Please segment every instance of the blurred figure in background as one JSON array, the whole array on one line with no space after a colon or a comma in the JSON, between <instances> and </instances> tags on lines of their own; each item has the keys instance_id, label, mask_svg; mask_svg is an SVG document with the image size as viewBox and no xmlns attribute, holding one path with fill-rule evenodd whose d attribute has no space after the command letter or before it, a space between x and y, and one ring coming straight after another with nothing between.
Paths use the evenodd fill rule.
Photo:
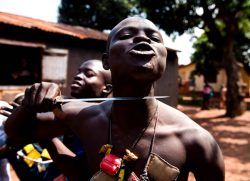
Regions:
<instances>
[{"instance_id":1,"label":"blurred figure in background","mask_svg":"<svg viewBox=\"0 0 250 181\"><path fill-rule=\"evenodd\" d=\"M37 79L38 77L38 73L31 71L28 65L27 59L23 58L22 57L20 70L16 71L12 74L13 79L15 80L15 84L20 85L30 85L38 81Z\"/></svg>"},{"instance_id":2,"label":"blurred figure in background","mask_svg":"<svg viewBox=\"0 0 250 181\"><path fill-rule=\"evenodd\" d=\"M22 141L13 139L5 136L6 144L0 148L0 159L3 158L2 160L8 159L9 163L11 164L17 175L21 181L50 181L54 180L54 178L58 177L61 173L54 164L47 160L51 160L50 156L47 150L42 148L38 143L30 143L30 141ZM24 93L19 93L21 94L16 95L12 104L13 109L4 108L4 115L9 116L13 110L19 106L21 101L24 97ZM31 160L33 159L38 161L36 162ZM46 160L49 163L45 163ZM1 178L0 176L0 181L2 181ZM1 169L0 174L1 176ZM7 106L3 105L5 107Z\"/></svg>"},{"instance_id":3,"label":"blurred figure in background","mask_svg":"<svg viewBox=\"0 0 250 181\"><path fill-rule=\"evenodd\" d=\"M110 70L104 70L101 60L88 60L81 65L76 73L71 85L71 96L78 98L101 98L112 97L112 93L111 74ZM76 135L75 133L64 135L63 143L57 138L50 139L46 140L47 139L38 141L42 147L46 147L48 149L49 153L53 160L55 165L71 180L75 180L75 171L79 171L72 166L71 161L68 156L77 157L79 168L82 168L80 172L84 172L84 179L89 180L91 176L88 166L87 159L85 154L85 150L81 141ZM64 180L67 179L63 176L59 176L57 180ZM23 97L23 93L22 96L18 98L18 104L20 101ZM48 112L43 115L48 117ZM28 173L23 175L29 175ZM51 113L52 117L54 115ZM35 146L34 144L31 145ZM42 116L42 114L39 115Z\"/></svg>"},{"instance_id":4,"label":"blurred figure in background","mask_svg":"<svg viewBox=\"0 0 250 181\"><path fill-rule=\"evenodd\" d=\"M7 158L3 158L2 160L1 153L1 147L2 149L5 145L6 135L4 131L4 122L6 121L7 117L0 114L0 181L11 181L10 170L10 165ZM10 107L8 103L3 101L0 101L0 107L3 106L5 106Z\"/></svg>"},{"instance_id":5,"label":"blurred figure in background","mask_svg":"<svg viewBox=\"0 0 250 181\"><path fill-rule=\"evenodd\" d=\"M208 81L206 81L204 86L203 97L203 101L202 110L209 110L210 106L209 107L210 102L210 98L213 94L213 88L210 86Z\"/></svg>"},{"instance_id":6,"label":"blurred figure in background","mask_svg":"<svg viewBox=\"0 0 250 181\"><path fill-rule=\"evenodd\" d=\"M221 86L220 99L220 103L219 108L221 109L225 109L226 107L226 97L227 89L223 83Z\"/></svg>"}]
</instances>

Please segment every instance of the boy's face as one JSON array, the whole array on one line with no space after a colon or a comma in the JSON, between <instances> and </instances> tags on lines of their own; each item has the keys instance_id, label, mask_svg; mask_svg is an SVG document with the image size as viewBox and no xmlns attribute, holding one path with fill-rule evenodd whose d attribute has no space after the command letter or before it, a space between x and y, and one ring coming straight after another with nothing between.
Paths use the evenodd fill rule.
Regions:
<instances>
[{"instance_id":1,"label":"boy's face","mask_svg":"<svg viewBox=\"0 0 250 181\"><path fill-rule=\"evenodd\" d=\"M103 70L101 61L91 60L93 61L88 61L82 64L80 68L78 70L71 85L71 95L76 98L97 98L101 97L103 89L104 89L105 85L105 79L104 74L101 72L105 70Z\"/></svg>"},{"instance_id":2,"label":"boy's face","mask_svg":"<svg viewBox=\"0 0 250 181\"><path fill-rule=\"evenodd\" d=\"M119 78L131 78L134 80L144 81L149 82L153 82L159 79L163 74L165 70L166 63L167 51L163 43L163 40L159 31L153 23L148 20L136 17L128 18L124 20L115 27L112 31L109 40L108 62L114 79Z\"/></svg>"}]
</instances>

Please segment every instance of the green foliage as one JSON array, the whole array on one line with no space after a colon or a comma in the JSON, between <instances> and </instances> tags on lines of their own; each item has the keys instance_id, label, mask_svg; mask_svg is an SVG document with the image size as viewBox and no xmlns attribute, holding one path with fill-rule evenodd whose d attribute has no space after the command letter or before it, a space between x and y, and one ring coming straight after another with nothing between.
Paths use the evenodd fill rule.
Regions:
<instances>
[{"instance_id":1,"label":"green foliage","mask_svg":"<svg viewBox=\"0 0 250 181\"><path fill-rule=\"evenodd\" d=\"M141 7L137 7L139 11L143 11L147 14L147 18L154 22L156 24L161 28L169 35L173 33L174 32L179 32L177 33L182 34L186 31L192 31L192 28L197 26L201 23L202 19L197 16L196 10L199 5L199 0L187 0L189 1L181 0L170 0L166 1L166 0L157 1L157 3L153 0L140 0L140 3Z\"/></svg>"},{"instance_id":2,"label":"green foliage","mask_svg":"<svg viewBox=\"0 0 250 181\"><path fill-rule=\"evenodd\" d=\"M194 79L193 76L196 74L200 75L201 74L205 76L206 77L208 77L212 75L216 75L221 68L222 66L222 59L219 52L218 51L212 43L208 42L208 38L207 38L206 34L202 34L197 40L194 44L193 47L194 47L196 51L195 52L191 57L192 63L193 61L196 65L196 69L191 73L191 78Z\"/></svg>"},{"instance_id":3,"label":"green foliage","mask_svg":"<svg viewBox=\"0 0 250 181\"><path fill-rule=\"evenodd\" d=\"M236 34L236 38L235 36L236 41L234 43L234 55L238 61L244 64L245 69L248 73L250 76L250 38L247 37L247 35L240 31Z\"/></svg>"},{"instance_id":4,"label":"green foliage","mask_svg":"<svg viewBox=\"0 0 250 181\"><path fill-rule=\"evenodd\" d=\"M234 42L233 54L237 60L244 63L247 70L250 74L250 69L248 65L250 62L250 46L249 42L250 38L250 0L163 0L156 3L152 0L140 0L140 3L143 7L148 19L152 20L155 23L169 35L175 33L182 34L186 32L192 33L194 27L198 27L204 29L205 33L199 37L194 45L195 51L191 58L192 62L196 63L196 70L191 73L191 79L194 79L194 75L200 75L209 76L209 74L217 74L222 65L222 54L224 47L228 45L228 41L231 37ZM234 34L231 32L231 28L235 25Z\"/></svg>"},{"instance_id":5,"label":"green foliage","mask_svg":"<svg viewBox=\"0 0 250 181\"><path fill-rule=\"evenodd\" d=\"M248 9L243 12L245 13L240 13L239 16L238 27L238 31L236 35L235 36L234 49L233 54L234 52L234 55L238 61L244 64L245 69L248 73L250 76L250 9ZM250 1L247 3L245 5L250 5Z\"/></svg>"},{"instance_id":6,"label":"green foliage","mask_svg":"<svg viewBox=\"0 0 250 181\"><path fill-rule=\"evenodd\" d=\"M138 9L139 11L143 11L147 14L147 18L151 20L164 30L165 30L168 35L172 34L173 32L177 32L182 35L185 32L193 32L193 27L199 27L203 29L208 29L207 34L216 33L220 32L215 36L221 40L221 35L225 35L225 31L230 22L237 11L250 5L250 0L162 0L155 3L154 0L139 0L140 7ZM209 41L212 41L209 34ZM244 14L243 12L239 14Z\"/></svg>"},{"instance_id":7,"label":"green foliage","mask_svg":"<svg viewBox=\"0 0 250 181\"><path fill-rule=\"evenodd\" d=\"M192 73L192 77L195 74L200 74L207 75L208 71L216 74L222 65L222 61L221 52L228 39L228 33L232 24L231 23L238 12L238 15L233 54L238 61L245 63L246 67L250 62L250 52L248 52L250 46L249 42L250 38L250 9L246 8L250 6L250 0L161 0L156 2L155 0L69 0L61 0L61 4L59 8L58 22L74 25L78 25L101 30L106 29L111 29L120 21L129 16L145 14L147 18L154 22L156 24L174 39L177 34L182 34L185 32L193 33L193 28L198 27L205 30L205 32L201 37L197 38L197 42L193 45L196 51L192 57L192 62L196 62L196 71Z\"/></svg>"},{"instance_id":8,"label":"green foliage","mask_svg":"<svg viewBox=\"0 0 250 181\"><path fill-rule=\"evenodd\" d=\"M92 28L101 30L106 29L111 29L118 23L125 18L136 13L136 9L134 8L135 0L83 0L61 0L61 4L59 8L59 13L58 22L73 25L78 25Z\"/></svg>"}]
</instances>

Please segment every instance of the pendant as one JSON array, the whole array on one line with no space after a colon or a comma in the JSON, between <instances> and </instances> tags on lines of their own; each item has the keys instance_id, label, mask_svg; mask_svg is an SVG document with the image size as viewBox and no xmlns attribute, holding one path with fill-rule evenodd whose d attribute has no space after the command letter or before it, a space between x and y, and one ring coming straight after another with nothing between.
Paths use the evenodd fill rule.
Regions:
<instances>
[{"instance_id":1,"label":"pendant","mask_svg":"<svg viewBox=\"0 0 250 181\"><path fill-rule=\"evenodd\" d=\"M135 154L131 152L127 149L124 151L126 151L126 155L123 156L123 160L128 161L135 161L139 158L138 157L134 155Z\"/></svg>"},{"instance_id":2,"label":"pendant","mask_svg":"<svg viewBox=\"0 0 250 181\"><path fill-rule=\"evenodd\" d=\"M112 154L110 154L103 158L103 159L100 165L100 169L104 171L110 175L113 176L115 176L119 170L121 166L121 163L122 159Z\"/></svg>"},{"instance_id":3,"label":"pendant","mask_svg":"<svg viewBox=\"0 0 250 181\"><path fill-rule=\"evenodd\" d=\"M113 146L114 145L106 144L102 146L99 152L100 153L106 152L107 150L112 148Z\"/></svg>"}]
</instances>

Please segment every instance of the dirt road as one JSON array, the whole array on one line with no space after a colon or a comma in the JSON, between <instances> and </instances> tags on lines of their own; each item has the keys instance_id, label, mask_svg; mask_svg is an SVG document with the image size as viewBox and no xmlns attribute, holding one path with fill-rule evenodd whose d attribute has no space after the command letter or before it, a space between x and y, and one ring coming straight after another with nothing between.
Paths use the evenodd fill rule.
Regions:
<instances>
[{"instance_id":1,"label":"dirt road","mask_svg":"<svg viewBox=\"0 0 250 181\"><path fill-rule=\"evenodd\" d=\"M226 172L226 181L250 181L250 119L250 112L246 112L241 116L235 118L223 117L225 110L214 109L208 110L201 110L197 107L187 106L178 105L178 109L187 115L197 123L204 128L210 132L214 137L218 143L222 151L224 157ZM196 181L191 173L188 181Z\"/></svg>"}]
</instances>

